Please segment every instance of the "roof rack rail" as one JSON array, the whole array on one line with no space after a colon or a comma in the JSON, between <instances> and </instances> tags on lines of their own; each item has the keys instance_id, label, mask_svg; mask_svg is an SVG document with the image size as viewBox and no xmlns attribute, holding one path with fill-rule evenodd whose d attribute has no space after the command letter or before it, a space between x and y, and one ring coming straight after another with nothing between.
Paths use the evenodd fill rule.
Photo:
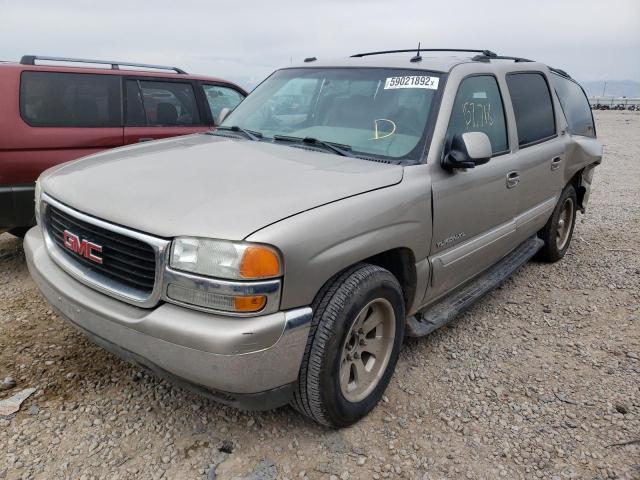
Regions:
<instances>
[{"instance_id":1,"label":"roof rack rail","mask_svg":"<svg viewBox=\"0 0 640 480\"><path fill-rule=\"evenodd\" d=\"M526 58L510 56L495 55L488 55L483 54L473 57L472 60L475 61L488 62L492 60L512 60L516 62L532 62L535 60L526 59Z\"/></svg>"},{"instance_id":2,"label":"roof rack rail","mask_svg":"<svg viewBox=\"0 0 640 480\"><path fill-rule=\"evenodd\" d=\"M564 77L571 79L573 78L565 71L564 70L552 67L548 67L550 71Z\"/></svg>"},{"instance_id":3,"label":"roof rack rail","mask_svg":"<svg viewBox=\"0 0 640 480\"><path fill-rule=\"evenodd\" d=\"M479 53L487 57L497 57L497 54L490 50L468 49L448 49L426 48L422 48L418 47L418 48L394 50L379 51L360 53L355 54L350 56L353 58L358 58L368 56L385 54L402 53L412 53L418 51L418 55L421 52L464 52Z\"/></svg>"},{"instance_id":4,"label":"roof rack rail","mask_svg":"<svg viewBox=\"0 0 640 480\"><path fill-rule=\"evenodd\" d=\"M111 69L119 70L121 66L135 67L149 69L156 69L174 71L179 74L186 74L185 71L177 67L156 65L137 63L88 59L83 59L59 57L44 56L28 55L24 55L19 62L24 65L36 65L36 60L45 61L53 61L77 63L85 63L105 65L111 65Z\"/></svg>"}]
</instances>

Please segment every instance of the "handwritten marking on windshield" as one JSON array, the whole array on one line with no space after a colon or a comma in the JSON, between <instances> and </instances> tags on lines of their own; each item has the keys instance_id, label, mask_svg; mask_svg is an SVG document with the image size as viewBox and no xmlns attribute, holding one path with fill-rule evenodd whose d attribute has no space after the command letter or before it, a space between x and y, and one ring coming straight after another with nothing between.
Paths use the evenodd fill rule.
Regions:
<instances>
[{"instance_id":1,"label":"handwritten marking on windshield","mask_svg":"<svg viewBox=\"0 0 640 480\"><path fill-rule=\"evenodd\" d=\"M375 119L374 122L374 137L368 140L377 140L389 137L395 133L396 129L396 124L392 120L386 119ZM389 132L380 132L378 124L380 122L386 122L391 125L392 130Z\"/></svg>"}]
</instances>

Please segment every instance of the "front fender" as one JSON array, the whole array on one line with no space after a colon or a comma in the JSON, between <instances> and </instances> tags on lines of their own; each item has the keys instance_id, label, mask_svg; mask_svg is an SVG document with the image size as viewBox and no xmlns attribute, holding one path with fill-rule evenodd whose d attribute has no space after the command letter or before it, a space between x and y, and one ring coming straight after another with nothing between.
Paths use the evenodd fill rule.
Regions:
<instances>
[{"instance_id":1,"label":"front fender","mask_svg":"<svg viewBox=\"0 0 640 480\"><path fill-rule=\"evenodd\" d=\"M395 185L357 195L318 207L287 218L251 234L246 240L274 245L284 254L284 284L281 303L282 310L311 304L320 288L335 274L360 261L385 251L403 247L411 250L418 264L427 257L431 238L431 188L426 165L406 166L402 182ZM425 292L416 292L418 298ZM426 279L422 283L426 289Z\"/></svg>"}]
</instances>

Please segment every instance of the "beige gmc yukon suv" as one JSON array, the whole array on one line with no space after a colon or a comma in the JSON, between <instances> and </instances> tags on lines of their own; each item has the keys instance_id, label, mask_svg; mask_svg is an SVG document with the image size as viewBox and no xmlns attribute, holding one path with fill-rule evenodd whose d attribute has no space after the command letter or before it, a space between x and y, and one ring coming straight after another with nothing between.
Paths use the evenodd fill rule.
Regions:
<instances>
[{"instance_id":1,"label":"beige gmc yukon suv","mask_svg":"<svg viewBox=\"0 0 640 480\"><path fill-rule=\"evenodd\" d=\"M550 263L561 259L569 247L577 212L585 210L594 170L603 156L583 89L564 72L527 59L499 56L489 51L418 51L364 53L336 61L307 60L303 65L277 70L229 114L215 131L112 150L49 169L39 179L36 190L37 225L24 238L29 268L40 289L60 314L107 350L226 404L265 409L290 403L302 413L323 424L339 428L359 420L376 405L391 379L405 335L422 336L445 324L534 256Z\"/></svg>"}]
</instances>

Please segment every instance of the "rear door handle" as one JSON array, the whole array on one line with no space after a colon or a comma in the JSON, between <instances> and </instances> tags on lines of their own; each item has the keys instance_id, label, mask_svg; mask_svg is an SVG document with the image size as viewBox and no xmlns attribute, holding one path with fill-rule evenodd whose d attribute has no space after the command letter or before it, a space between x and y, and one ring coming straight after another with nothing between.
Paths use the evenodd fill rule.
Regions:
<instances>
[{"instance_id":1,"label":"rear door handle","mask_svg":"<svg viewBox=\"0 0 640 480\"><path fill-rule=\"evenodd\" d=\"M519 172L515 171L513 171L508 173L506 180L507 188L513 188L519 184L520 179Z\"/></svg>"},{"instance_id":2,"label":"rear door handle","mask_svg":"<svg viewBox=\"0 0 640 480\"><path fill-rule=\"evenodd\" d=\"M554 157L551 162L551 169L552 171L557 170L560 166L562 161L562 157Z\"/></svg>"}]
</instances>

